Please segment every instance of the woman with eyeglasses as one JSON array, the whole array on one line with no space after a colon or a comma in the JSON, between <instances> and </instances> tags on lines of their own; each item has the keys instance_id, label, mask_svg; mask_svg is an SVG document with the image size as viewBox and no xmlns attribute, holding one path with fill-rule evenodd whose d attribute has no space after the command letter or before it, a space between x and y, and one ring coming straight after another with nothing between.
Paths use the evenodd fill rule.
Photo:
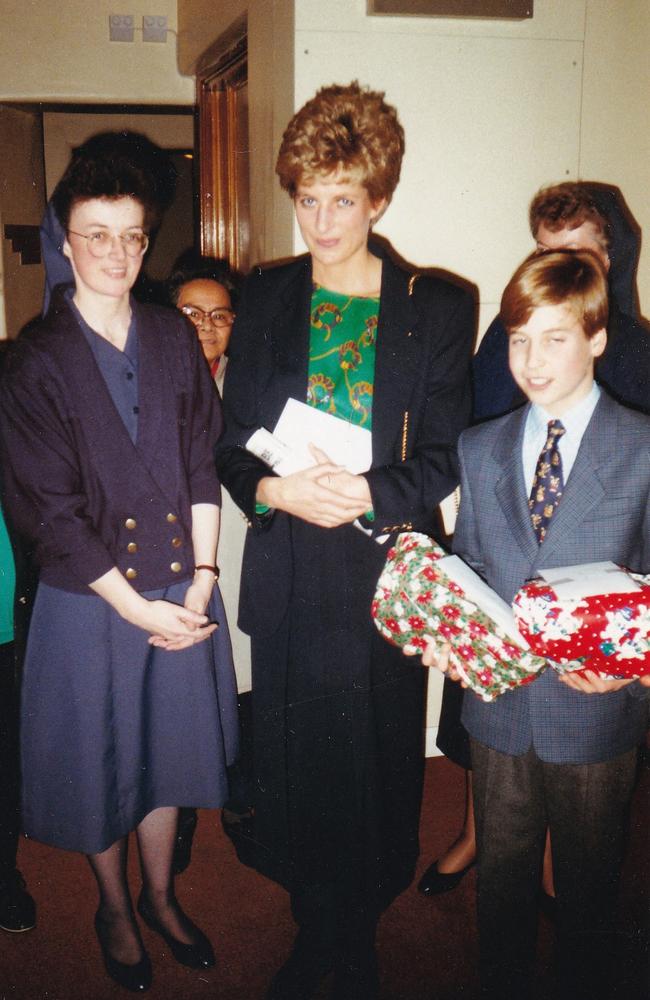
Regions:
<instances>
[{"instance_id":1,"label":"woman with eyeglasses","mask_svg":"<svg viewBox=\"0 0 650 1000\"><path fill-rule=\"evenodd\" d=\"M235 315L234 307L238 280L224 260L198 255L192 248L182 253L176 261L167 284L168 299L193 324L217 390L222 395L227 361L227 351ZM250 669L250 644L248 638L236 627L240 574L246 531L245 523L228 493L223 490L219 547L219 562L229 571L223 575L222 594L229 621L234 660L238 667L238 679L245 678ZM192 844L197 823L197 811L192 808L182 808L180 812L173 862L173 872L180 875L190 864ZM230 772L231 796L228 807L237 805L237 816L240 809L247 814L245 782L242 770L238 767Z\"/></svg>"},{"instance_id":2,"label":"woman with eyeglasses","mask_svg":"<svg viewBox=\"0 0 650 1000\"><path fill-rule=\"evenodd\" d=\"M192 250L184 253L177 261L168 283L169 296L171 301L194 325L205 357L216 385L221 396L226 371L228 346L235 317L233 302L236 286L235 277L226 263L212 258L197 258Z\"/></svg>"},{"instance_id":3,"label":"woman with eyeglasses","mask_svg":"<svg viewBox=\"0 0 650 1000\"><path fill-rule=\"evenodd\" d=\"M122 987L139 992L148 988L153 978L126 881L128 834L135 829L143 881L136 909L146 925L162 937L178 963L201 970L215 964L211 943L182 910L174 894L171 863L179 806L220 807L227 795L226 766L236 754L236 694L223 608L215 581L220 492L211 453L221 430L220 405L195 336L172 310L139 305L129 293L140 270L157 210L159 165L144 137L119 134L97 137L76 152L52 198L65 235L63 250L71 265L75 283L55 291L46 319L18 340L7 367L1 393L1 432L6 504L18 529L33 541L41 575L28 643L23 690L22 746L24 827L31 838L87 855L100 890L95 926L107 972Z\"/></svg>"}]
</instances>

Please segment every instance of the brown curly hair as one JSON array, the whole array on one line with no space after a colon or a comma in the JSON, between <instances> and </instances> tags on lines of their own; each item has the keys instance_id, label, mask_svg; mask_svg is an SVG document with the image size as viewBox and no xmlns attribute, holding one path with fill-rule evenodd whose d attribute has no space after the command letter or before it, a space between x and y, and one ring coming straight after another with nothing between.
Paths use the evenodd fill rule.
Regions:
<instances>
[{"instance_id":1,"label":"brown curly hair","mask_svg":"<svg viewBox=\"0 0 650 1000\"><path fill-rule=\"evenodd\" d=\"M324 87L293 116L283 135L276 166L281 186L294 198L299 182L321 175L329 175L341 169L346 178L356 180L366 189L372 202L390 199L398 183L404 149L404 133L395 109L384 101L384 93L360 86L357 80L347 85L332 85Z\"/></svg>"},{"instance_id":2,"label":"brown curly hair","mask_svg":"<svg viewBox=\"0 0 650 1000\"><path fill-rule=\"evenodd\" d=\"M575 229L587 222L591 222L597 231L598 241L606 252L609 245L609 225L586 186L579 182L563 182L558 184L542 188L532 200L529 211L529 222L532 235L535 239L538 229L542 224L553 233L566 228Z\"/></svg>"}]
</instances>

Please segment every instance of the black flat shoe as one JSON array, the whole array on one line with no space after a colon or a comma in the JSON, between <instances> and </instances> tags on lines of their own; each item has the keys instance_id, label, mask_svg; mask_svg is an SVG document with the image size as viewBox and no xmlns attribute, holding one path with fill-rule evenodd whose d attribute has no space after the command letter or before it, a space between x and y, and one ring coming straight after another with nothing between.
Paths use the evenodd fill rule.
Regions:
<instances>
[{"instance_id":1,"label":"black flat shoe","mask_svg":"<svg viewBox=\"0 0 650 1000\"><path fill-rule=\"evenodd\" d=\"M126 964L119 961L111 955L103 938L103 931L99 928L103 925L101 919L97 913L95 919L95 929L107 974L118 985L133 992L145 992L150 988L152 981L152 967L148 956L145 951L142 958L137 964Z\"/></svg>"},{"instance_id":2,"label":"black flat shoe","mask_svg":"<svg viewBox=\"0 0 650 1000\"><path fill-rule=\"evenodd\" d=\"M475 866L475 860L465 867L457 872L449 873L442 873L438 871L438 861L435 861L425 872L418 884L418 891L427 896L431 896L444 893L455 889L470 869Z\"/></svg>"},{"instance_id":3,"label":"black flat shoe","mask_svg":"<svg viewBox=\"0 0 650 1000\"><path fill-rule=\"evenodd\" d=\"M274 976L267 992L265 1000L307 1000L315 994L322 982L335 966L337 957L331 949L324 946L322 940L316 940L313 934L300 930L296 938L292 951L287 960Z\"/></svg>"},{"instance_id":4,"label":"black flat shoe","mask_svg":"<svg viewBox=\"0 0 650 1000\"><path fill-rule=\"evenodd\" d=\"M11 933L19 933L33 929L36 923L36 909L34 900L27 890L25 882L20 872L16 869L12 869L6 876L0 878L0 928Z\"/></svg>"},{"instance_id":5,"label":"black flat shoe","mask_svg":"<svg viewBox=\"0 0 650 1000\"><path fill-rule=\"evenodd\" d=\"M167 932L148 907L143 893L141 893L137 905L138 912L147 926L161 937L167 944L177 962L187 967L197 969L207 969L213 967L216 962L215 955L211 943L201 930L186 917L185 918L195 939L194 943L190 944L180 941Z\"/></svg>"}]
</instances>

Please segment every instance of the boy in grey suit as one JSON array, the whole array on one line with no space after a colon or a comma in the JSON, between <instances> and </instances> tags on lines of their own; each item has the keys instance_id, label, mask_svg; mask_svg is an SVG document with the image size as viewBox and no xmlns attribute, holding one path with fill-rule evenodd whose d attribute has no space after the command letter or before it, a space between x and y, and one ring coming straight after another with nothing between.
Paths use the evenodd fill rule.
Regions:
<instances>
[{"instance_id":1,"label":"boy in grey suit","mask_svg":"<svg viewBox=\"0 0 650 1000\"><path fill-rule=\"evenodd\" d=\"M637 571L650 572L650 419L617 404L594 383L594 363L606 345L607 289L605 273L593 255L563 251L530 257L515 273L502 297L501 314L508 333L510 370L530 403L509 415L468 430L460 437L461 504L453 548L509 603L521 585L544 568L608 560ZM537 920L537 898L546 827L550 829L557 900L559 955L559 996L592 998L616 995L606 983L612 924L623 853L626 815L634 784L637 750L647 723L647 681L605 680L592 672L562 677L548 669L533 683L505 694L491 704L465 696L462 720L471 737L479 873L478 912L482 994L498 1000L521 1000L530 996ZM422 661L447 670L446 649L429 648Z\"/></svg>"}]
</instances>

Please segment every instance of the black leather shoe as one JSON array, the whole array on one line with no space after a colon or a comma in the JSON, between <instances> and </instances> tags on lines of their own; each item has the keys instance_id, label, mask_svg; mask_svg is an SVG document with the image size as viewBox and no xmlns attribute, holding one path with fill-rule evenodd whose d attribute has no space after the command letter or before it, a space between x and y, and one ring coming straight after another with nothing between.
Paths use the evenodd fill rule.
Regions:
<instances>
[{"instance_id":1,"label":"black leather shoe","mask_svg":"<svg viewBox=\"0 0 650 1000\"><path fill-rule=\"evenodd\" d=\"M109 977L120 986L133 992L145 992L150 988L152 981L152 967L148 956L145 951L141 960L135 964L126 964L119 961L110 954L103 936L103 922L97 913L95 919L95 929L101 950L106 971Z\"/></svg>"},{"instance_id":2,"label":"black leather shoe","mask_svg":"<svg viewBox=\"0 0 650 1000\"><path fill-rule=\"evenodd\" d=\"M301 930L298 934L289 958L274 976L266 995L266 1000L307 1000L315 994L324 978L328 975L335 965L335 956L331 949L325 949L320 942L314 941L312 935Z\"/></svg>"},{"instance_id":3,"label":"black leather shoe","mask_svg":"<svg viewBox=\"0 0 650 1000\"><path fill-rule=\"evenodd\" d=\"M33 929L36 923L36 909L34 900L27 891L24 879L18 869L13 869L7 876L0 878L0 928L8 932L19 933Z\"/></svg>"},{"instance_id":4,"label":"black leather shoe","mask_svg":"<svg viewBox=\"0 0 650 1000\"><path fill-rule=\"evenodd\" d=\"M470 869L475 866L475 861L457 872L451 873L442 873L438 871L438 861L435 861L425 872L418 884L418 891L426 896L430 896L444 893L455 889Z\"/></svg>"},{"instance_id":5,"label":"black leather shoe","mask_svg":"<svg viewBox=\"0 0 650 1000\"><path fill-rule=\"evenodd\" d=\"M138 899L137 908L138 912L149 928L162 937L169 947L176 961L185 966L196 969L205 969L213 967L216 962L215 955L211 943L201 930L186 917L185 919L195 940L191 945L172 937L159 922L148 906L143 891Z\"/></svg>"},{"instance_id":6,"label":"black leather shoe","mask_svg":"<svg viewBox=\"0 0 650 1000\"><path fill-rule=\"evenodd\" d=\"M191 853L194 835L197 824L197 813L195 809L184 807L179 810L179 817L178 826L172 861L172 871L174 875L178 875L185 871L189 865L191 858Z\"/></svg>"}]
</instances>

